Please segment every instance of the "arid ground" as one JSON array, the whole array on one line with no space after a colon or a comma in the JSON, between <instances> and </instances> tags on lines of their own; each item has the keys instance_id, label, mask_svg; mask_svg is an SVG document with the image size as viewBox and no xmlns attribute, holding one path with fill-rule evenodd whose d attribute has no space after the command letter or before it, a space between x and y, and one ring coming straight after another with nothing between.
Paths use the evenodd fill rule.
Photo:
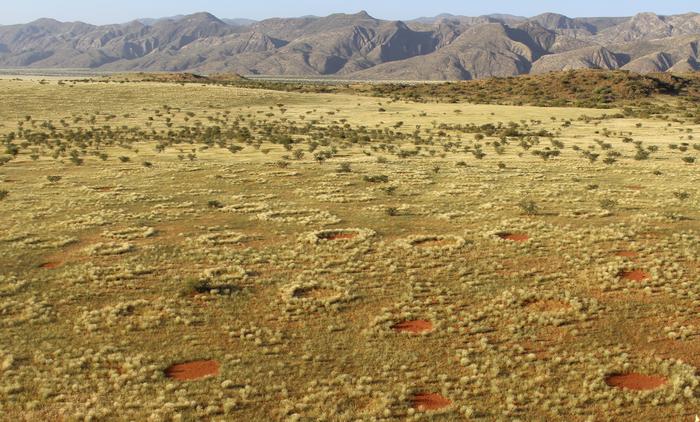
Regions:
<instances>
[{"instance_id":1,"label":"arid ground","mask_svg":"<svg viewBox=\"0 0 700 422\"><path fill-rule=\"evenodd\" d=\"M594 421L693 421L700 408L700 162L698 110L678 97L653 97L644 104L595 109L418 102L345 93L297 93L195 83L66 81L7 77L0 82L0 339L0 420L100 420L371 421L375 420Z\"/></svg>"}]
</instances>

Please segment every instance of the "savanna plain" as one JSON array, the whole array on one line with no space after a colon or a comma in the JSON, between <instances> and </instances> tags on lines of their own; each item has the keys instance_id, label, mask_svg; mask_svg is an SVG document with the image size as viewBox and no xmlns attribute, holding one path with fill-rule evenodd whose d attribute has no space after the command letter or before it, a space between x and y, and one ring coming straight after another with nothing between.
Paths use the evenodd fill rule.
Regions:
<instances>
[{"instance_id":1,"label":"savanna plain","mask_svg":"<svg viewBox=\"0 0 700 422\"><path fill-rule=\"evenodd\" d=\"M211 83L105 78L78 80L32 77L0 78L0 346L0 420L387 421L391 420L598 421L693 420L700 411L700 194L698 105L686 97L657 95L634 103L609 103L603 108L483 104L339 90L327 93Z\"/></svg>"}]
</instances>

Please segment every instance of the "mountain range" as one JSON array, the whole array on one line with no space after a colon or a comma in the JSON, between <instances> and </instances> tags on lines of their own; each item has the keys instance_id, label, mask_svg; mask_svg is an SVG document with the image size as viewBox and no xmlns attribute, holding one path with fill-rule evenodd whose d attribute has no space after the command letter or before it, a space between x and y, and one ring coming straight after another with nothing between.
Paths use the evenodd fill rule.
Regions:
<instances>
[{"instance_id":1,"label":"mountain range","mask_svg":"<svg viewBox=\"0 0 700 422\"><path fill-rule=\"evenodd\" d=\"M80 22L61 22L51 19L41 19L25 24L0 26L0 68L32 68L91 69L103 71L184 71L202 73L226 72L247 75L299 76L378 80L461 80L531 74L573 69L623 69L641 73L656 72L683 72L700 70L700 13L665 16L644 12L631 17L573 18L548 12L531 18L501 14L473 17L446 14L403 22L376 19L364 11L356 14L335 14L324 17L276 18L259 21L243 19L220 19L206 12L160 19L143 19L121 24L96 26Z\"/></svg>"}]
</instances>

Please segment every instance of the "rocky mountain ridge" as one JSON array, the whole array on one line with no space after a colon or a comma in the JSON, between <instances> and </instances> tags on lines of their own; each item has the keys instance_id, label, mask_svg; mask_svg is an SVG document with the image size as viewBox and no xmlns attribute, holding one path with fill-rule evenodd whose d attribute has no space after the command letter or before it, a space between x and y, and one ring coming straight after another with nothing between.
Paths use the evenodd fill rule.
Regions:
<instances>
[{"instance_id":1,"label":"rocky mountain ridge","mask_svg":"<svg viewBox=\"0 0 700 422\"><path fill-rule=\"evenodd\" d=\"M684 72L700 70L700 13L667 16L645 13L625 18L574 18L548 13L529 18L507 15L470 17L445 14L406 22L375 19L364 11L356 14L334 14L326 17L276 18L256 22L238 19L220 19L206 12L160 19L146 19L120 24L98 26L82 23L41 19L27 24L0 26L0 68L80 68L111 71L183 71L207 73L226 72L246 75L331 76L346 79L447 80L499 77L573 69L623 69L638 72Z\"/></svg>"}]
</instances>

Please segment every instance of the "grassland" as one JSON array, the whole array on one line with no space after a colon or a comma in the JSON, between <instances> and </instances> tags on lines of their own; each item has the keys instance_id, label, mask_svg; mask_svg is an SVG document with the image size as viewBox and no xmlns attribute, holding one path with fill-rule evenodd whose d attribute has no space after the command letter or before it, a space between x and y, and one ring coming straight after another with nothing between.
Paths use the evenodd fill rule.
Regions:
<instances>
[{"instance_id":1,"label":"grassland","mask_svg":"<svg viewBox=\"0 0 700 422\"><path fill-rule=\"evenodd\" d=\"M700 258L700 180L696 116L676 96L649 99L661 113L593 109L413 102L338 92L331 94L286 92L197 83L93 82L0 79L0 193L0 339L0 420L286 420L290 421L451 420L692 420L700 411ZM183 381L173 375L172 364L196 362L213 376ZM644 391L618 387L626 374L654 377Z\"/></svg>"}]
</instances>

